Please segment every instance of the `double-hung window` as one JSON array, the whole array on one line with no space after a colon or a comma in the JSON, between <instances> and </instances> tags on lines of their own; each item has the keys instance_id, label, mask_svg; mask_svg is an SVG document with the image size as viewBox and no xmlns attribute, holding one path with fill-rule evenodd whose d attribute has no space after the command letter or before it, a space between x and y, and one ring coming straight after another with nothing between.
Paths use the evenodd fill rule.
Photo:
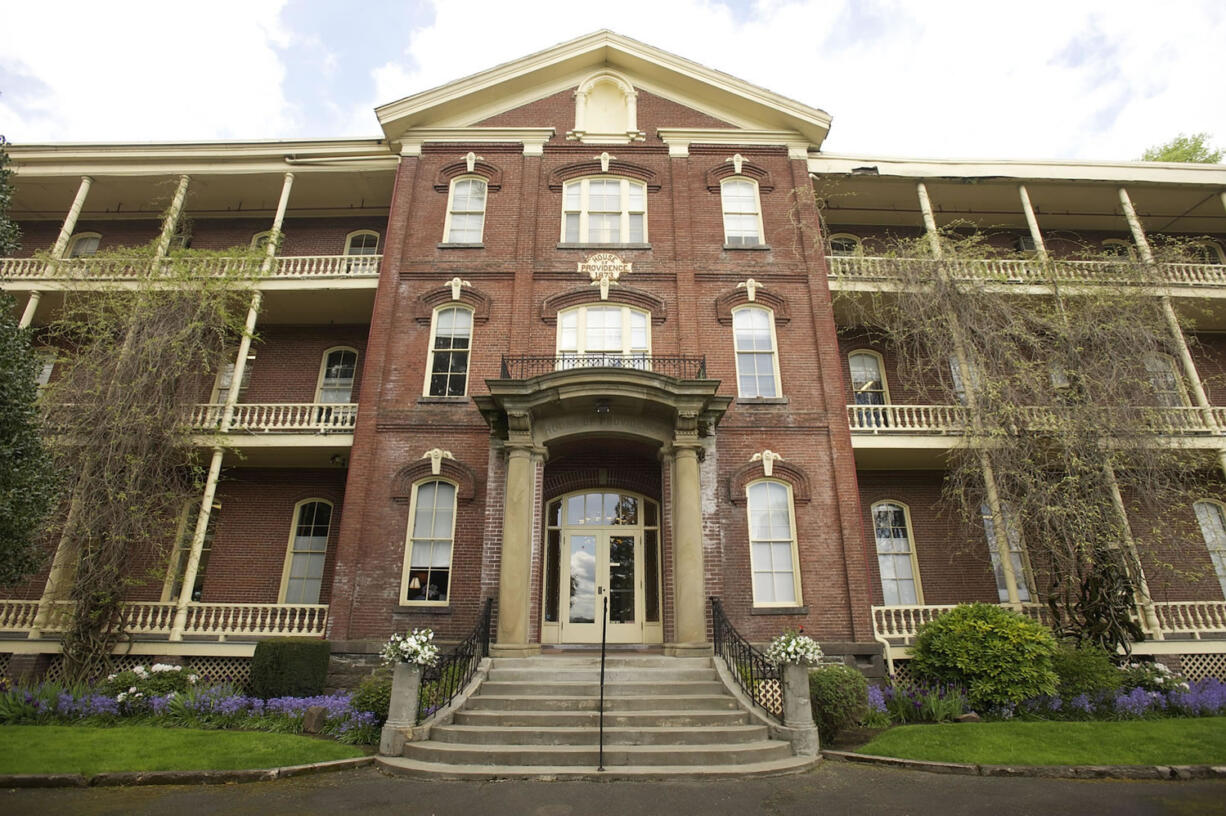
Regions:
<instances>
[{"instance_id":1,"label":"double-hung window","mask_svg":"<svg viewBox=\"0 0 1226 816\"><path fill-rule=\"evenodd\" d=\"M469 308L449 306L435 310L430 341L430 356L425 387L425 396L436 397L463 397L466 393L467 377L472 335L472 312Z\"/></svg>"},{"instance_id":2,"label":"double-hung window","mask_svg":"<svg viewBox=\"0 0 1226 816\"><path fill-rule=\"evenodd\" d=\"M762 244L762 226L758 190L757 184L752 180L734 177L723 181L721 185L721 196L725 241L728 246L756 246Z\"/></svg>"},{"instance_id":3,"label":"double-hung window","mask_svg":"<svg viewBox=\"0 0 1226 816\"><path fill-rule=\"evenodd\" d=\"M900 503L884 500L873 505L871 510L873 521L878 563L885 605L915 605L923 602L913 544L908 509Z\"/></svg>"},{"instance_id":4,"label":"double-hung window","mask_svg":"<svg viewBox=\"0 0 1226 816\"><path fill-rule=\"evenodd\" d=\"M644 183L627 179L607 178L586 178L565 183L563 197L562 243L615 244L639 244L647 242L646 214L646 187Z\"/></svg>"},{"instance_id":5,"label":"double-hung window","mask_svg":"<svg viewBox=\"0 0 1226 816\"><path fill-rule=\"evenodd\" d=\"M1194 508L1210 557L1215 574L1220 584L1223 595L1226 598L1226 512L1220 502L1209 500L1201 500L1194 503Z\"/></svg>"},{"instance_id":6,"label":"double-hung window","mask_svg":"<svg viewBox=\"0 0 1226 816\"><path fill-rule=\"evenodd\" d=\"M451 182L448 208L445 227L445 243L458 244L482 244L487 195L487 183L484 179L469 177L460 177Z\"/></svg>"},{"instance_id":7,"label":"double-hung window","mask_svg":"<svg viewBox=\"0 0 1226 816\"><path fill-rule=\"evenodd\" d=\"M561 312L558 317L557 352L560 369L591 366L645 368L650 354L650 316L645 312L625 306L608 305L580 307Z\"/></svg>"},{"instance_id":8,"label":"double-hung window","mask_svg":"<svg viewBox=\"0 0 1226 816\"><path fill-rule=\"evenodd\" d=\"M369 230L362 230L348 234L344 254L353 258L346 262L346 272L353 274L365 274L374 272L377 268L377 259L370 257L378 254L379 242L379 233Z\"/></svg>"},{"instance_id":9,"label":"double-hung window","mask_svg":"<svg viewBox=\"0 0 1226 816\"><path fill-rule=\"evenodd\" d=\"M753 597L755 606L795 606L800 604L799 574L791 488L780 481L763 480L751 483L746 487Z\"/></svg>"},{"instance_id":10,"label":"double-hung window","mask_svg":"<svg viewBox=\"0 0 1226 816\"><path fill-rule=\"evenodd\" d=\"M421 482L414 486L410 504L410 513L401 596L401 604L429 604L442 605L448 603L455 522L456 498L456 485L442 480Z\"/></svg>"},{"instance_id":11,"label":"double-hung window","mask_svg":"<svg viewBox=\"0 0 1226 816\"><path fill-rule=\"evenodd\" d=\"M1149 353L1143 356L1143 362L1154 400L1158 406L1166 408L1184 408L1188 402L1174 359L1167 355L1158 353Z\"/></svg>"},{"instance_id":12,"label":"double-hung window","mask_svg":"<svg viewBox=\"0 0 1226 816\"><path fill-rule=\"evenodd\" d=\"M747 306L736 309L733 313L734 344L738 384L738 396L743 399L764 398L775 398L781 395L778 361L775 352L775 337L773 313L765 308Z\"/></svg>"},{"instance_id":13,"label":"double-hung window","mask_svg":"<svg viewBox=\"0 0 1226 816\"><path fill-rule=\"evenodd\" d=\"M1009 554L1020 602L1029 602L1031 597L1025 564L1025 555L1020 533L1009 505L1002 505L1001 511L1009 546ZM985 501L980 508L990 558L995 578L999 602L1005 602L1009 600L1003 565L997 544L995 526L989 505Z\"/></svg>"},{"instance_id":14,"label":"double-hung window","mask_svg":"<svg viewBox=\"0 0 1226 816\"><path fill-rule=\"evenodd\" d=\"M175 546L172 553L166 581L163 588L162 601L167 602L178 601L183 588L183 583L200 510L200 502L195 502L185 508ZM214 503L206 528L194 582L189 599L198 603L201 599L219 515L219 506Z\"/></svg>"},{"instance_id":15,"label":"double-hung window","mask_svg":"<svg viewBox=\"0 0 1226 816\"><path fill-rule=\"evenodd\" d=\"M282 582L281 602L288 604L318 604L320 597L333 507L328 501L313 499L299 503L296 509Z\"/></svg>"}]
</instances>

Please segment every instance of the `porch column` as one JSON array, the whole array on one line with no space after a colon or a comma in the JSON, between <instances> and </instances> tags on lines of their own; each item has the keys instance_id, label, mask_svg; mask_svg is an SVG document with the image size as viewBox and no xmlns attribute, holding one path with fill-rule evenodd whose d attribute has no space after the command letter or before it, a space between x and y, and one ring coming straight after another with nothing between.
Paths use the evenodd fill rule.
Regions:
<instances>
[{"instance_id":1,"label":"porch column","mask_svg":"<svg viewBox=\"0 0 1226 816\"><path fill-rule=\"evenodd\" d=\"M186 198L190 178L186 173L179 176L179 182L171 204L163 221L162 230L155 249L155 261L164 258L168 251L180 219Z\"/></svg>"},{"instance_id":2,"label":"porch column","mask_svg":"<svg viewBox=\"0 0 1226 816\"><path fill-rule=\"evenodd\" d=\"M54 267L54 261L62 258L73 233L93 180L91 176L83 176L72 204L66 216L56 241L51 251L52 262L50 266ZM19 323L19 328L26 328L32 325L42 295L41 291L35 290L30 293Z\"/></svg>"},{"instance_id":3,"label":"porch column","mask_svg":"<svg viewBox=\"0 0 1226 816\"><path fill-rule=\"evenodd\" d=\"M1018 192L1030 234L1034 243L1039 259L1044 261L1048 260L1048 255L1044 240L1025 184L1018 184Z\"/></svg>"},{"instance_id":4,"label":"porch column","mask_svg":"<svg viewBox=\"0 0 1226 816\"><path fill-rule=\"evenodd\" d=\"M41 291L35 290L30 292L28 299L19 321L19 328L28 328L32 323L36 313L42 295Z\"/></svg>"},{"instance_id":5,"label":"porch column","mask_svg":"<svg viewBox=\"0 0 1226 816\"><path fill-rule=\"evenodd\" d=\"M1113 468L1108 462L1104 467L1104 474L1111 493L1113 506L1120 520L1125 543L1125 566L1129 575L1135 582L1134 599L1145 628L1154 640L1163 640L1164 636L1154 608L1147 581L1135 544L1125 506Z\"/></svg>"},{"instance_id":6,"label":"porch column","mask_svg":"<svg viewBox=\"0 0 1226 816\"><path fill-rule=\"evenodd\" d=\"M507 443L507 462L502 533L496 643L491 646L491 656L501 657L539 654L540 645L529 643L529 607L532 558L532 537L536 492L536 464L542 453L532 446L530 440L518 440Z\"/></svg>"},{"instance_id":7,"label":"porch column","mask_svg":"<svg viewBox=\"0 0 1226 816\"><path fill-rule=\"evenodd\" d=\"M672 497L674 525L673 537L674 643L665 650L675 655L708 654L711 648L706 629L705 580L702 528L702 515L699 458L700 446L695 439L676 440L672 447L673 493Z\"/></svg>"}]
</instances>

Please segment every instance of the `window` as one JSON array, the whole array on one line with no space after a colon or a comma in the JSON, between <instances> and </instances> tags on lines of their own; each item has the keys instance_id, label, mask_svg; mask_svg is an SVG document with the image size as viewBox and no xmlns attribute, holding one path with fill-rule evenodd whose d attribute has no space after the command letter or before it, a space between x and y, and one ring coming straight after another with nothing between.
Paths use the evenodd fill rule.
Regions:
<instances>
[{"instance_id":1,"label":"window","mask_svg":"<svg viewBox=\"0 0 1226 816\"><path fill-rule=\"evenodd\" d=\"M646 368L646 358L650 356L650 321L647 313L630 307L613 305L581 307L561 312L558 317L557 351L560 368L593 366Z\"/></svg>"},{"instance_id":2,"label":"window","mask_svg":"<svg viewBox=\"0 0 1226 816\"><path fill-rule=\"evenodd\" d=\"M1226 263L1226 257L1221 246L1213 241L1205 240L1194 243L1191 248L1195 262L1205 264L1221 264Z\"/></svg>"},{"instance_id":3,"label":"window","mask_svg":"<svg viewBox=\"0 0 1226 816\"><path fill-rule=\"evenodd\" d=\"M99 246L101 235L95 232L79 233L73 236L69 244L66 258L79 258L93 256L97 251Z\"/></svg>"},{"instance_id":4,"label":"window","mask_svg":"<svg viewBox=\"0 0 1226 816\"><path fill-rule=\"evenodd\" d=\"M564 186L563 203L562 242L604 244L646 243L646 185L636 180L603 178L599 179L582 179L569 182Z\"/></svg>"},{"instance_id":5,"label":"window","mask_svg":"<svg viewBox=\"0 0 1226 816\"><path fill-rule=\"evenodd\" d=\"M773 315L769 310L758 307L742 307L733 312L734 342L738 380L738 394L740 398L775 398L780 396L778 367L775 350Z\"/></svg>"},{"instance_id":6,"label":"window","mask_svg":"<svg viewBox=\"0 0 1226 816\"><path fill-rule=\"evenodd\" d=\"M445 243L478 244L483 241L483 227L486 207L487 185L483 179L467 177L454 179L451 183L445 229Z\"/></svg>"},{"instance_id":7,"label":"window","mask_svg":"<svg viewBox=\"0 0 1226 816\"><path fill-rule=\"evenodd\" d=\"M1135 256L1135 251L1131 243L1122 239L1104 239L1101 243L1101 251L1103 255L1114 257L1124 260L1132 260Z\"/></svg>"},{"instance_id":8,"label":"window","mask_svg":"<svg viewBox=\"0 0 1226 816\"><path fill-rule=\"evenodd\" d=\"M235 364L231 362L225 364L218 373L215 384L213 397L211 402L215 404L224 404L228 399L234 373ZM252 374L254 355L250 355L244 367L242 379L239 389L238 399L241 400L249 386Z\"/></svg>"},{"instance_id":9,"label":"window","mask_svg":"<svg viewBox=\"0 0 1226 816\"><path fill-rule=\"evenodd\" d=\"M366 273L375 271L377 267L377 259L362 256L373 256L378 254L379 242L379 233L368 230L352 232L346 237L345 256L359 256L358 259L346 261L346 271L350 273Z\"/></svg>"},{"instance_id":10,"label":"window","mask_svg":"<svg viewBox=\"0 0 1226 816\"><path fill-rule=\"evenodd\" d=\"M472 313L469 309L460 307L438 308L434 313L430 342L430 357L425 392L426 397L465 397L472 330Z\"/></svg>"},{"instance_id":11,"label":"window","mask_svg":"<svg viewBox=\"0 0 1226 816\"><path fill-rule=\"evenodd\" d=\"M182 589L184 575L189 558L196 526L200 510L200 502L194 502L185 509L163 591L162 602L173 602L178 600ZM212 508L207 525L190 600L197 602L201 600L203 587L219 514L220 505L215 503Z\"/></svg>"},{"instance_id":12,"label":"window","mask_svg":"<svg viewBox=\"0 0 1226 816\"><path fill-rule=\"evenodd\" d=\"M791 490L789 486L777 481L759 481L749 484L746 490L754 606L795 606L800 604L799 575Z\"/></svg>"},{"instance_id":13,"label":"window","mask_svg":"<svg viewBox=\"0 0 1226 816\"><path fill-rule=\"evenodd\" d=\"M966 404L966 389L956 354L949 356L949 363L953 388L957 401L961 404ZM981 389L981 380L978 369L974 362L968 360L966 365L970 376L970 384L977 395Z\"/></svg>"},{"instance_id":14,"label":"window","mask_svg":"<svg viewBox=\"0 0 1226 816\"><path fill-rule=\"evenodd\" d=\"M909 509L903 504L889 501L873 504L872 511L879 569L885 605L914 605L923 603L922 593L910 530Z\"/></svg>"},{"instance_id":15,"label":"window","mask_svg":"<svg viewBox=\"0 0 1226 816\"><path fill-rule=\"evenodd\" d=\"M1222 504L1216 501L1204 500L1195 502L1194 509L1211 559L1215 574L1219 581L1224 597L1226 597L1226 515Z\"/></svg>"},{"instance_id":16,"label":"window","mask_svg":"<svg viewBox=\"0 0 1226 816\"><path fill-rule=\"evenodd\" d=\"M740 178L730 178L721 182L721 195L725 241L728 246L755 246L763 243L759 199L757 184L751 180Z\"/></svg>"},{"instance_id":17,"label":"window","mask_svg":"<svg viewBox=\"0 0 1226 816\"><path fill-rule=\"evenodd\" d=\"M1179 408L1188 405L1187 397L1173 359L1166 354L1150 353L1144 356L1143 360L1148 380L1157 406Z\"/></svg>"},{"instance_id":18,"label":"window","mask_svg":"<svg viewBox=\"0 0 1226 816\"><path fill-rule=\"evenodd\" d=\"M358 352L351 348L338 348L329 350L324 354L320 372L315 402L320 403L352 403L352 393L358 357Z\"/></svg>"},{"instance_id":19,"label":"window","mask_svg":"<svg viewBox=\"0 0 1226 816\"><path fill-rule=\"evenodd\" d=\"M273 236L272 231L263 231L252 236L250 243L251 249L260 250L266 249Z\"/></svg>"},{"instance_id":20,"label":"window","mask_svg":"<svg viewBox=\"0 0 1226 816\"><path fill-rule=\"evenodd\" d=\"M439 480L420 483L414 486L410 504L409 527L401 592L402 603L446 604L449 596L449 583L455 520L456 486L449 482Z\"/></svg>"},{"instance_id":21,"label":"window","mask_svg":"<svg viewBox=\"0 0 1226 816\"><path fill-rule=\"evenodd\" d=\"M854 351L849 356L849 366L854 402L858 405L884 405L890 401L884 375L884 365L880 354L872 351Z\"/></svg>"},{"instance_id":22,"label":"window","mask_svg":"<svg viewBox=\"0 0 1226 816\"><path fill-rule=\"evenodd\" d=\"M1031 254L1037 251L1036 243L1032 235L1026 234L1016 236L1014 244L1015 248L1018 252Z\"/></svg>"},{"instance_id":23,"label":"window","mask_svg":"<svg viewBox=\"0 0 1226 816\"><path fill-rule=\"evenodd\" d=\"M830 251L833 256L845 257L858 255L862 254L862 246L860 238L856 236L848 234L835 234L830 237L829 241Z\"/></svg>"},{"instance_id":24,"label":"window","mask_svg":"<svg viewBox=\"0 0 1226 816\"><path fill-rule=\"evenodd\" d=\"M39 371L36 380L37 387L41 390L49 384L57 358L55 349L41 349L36 352L36 357L39 362Z\"/></svg>"},{"instance_id":25,"label":"window","mask_svg":"<svg viewBox=\"0 0 1226 816\"><path fill-rule=\"evenodd\" d=\"M1031 597L1025 564L1025 556L1020 534L1014 521L1011 510L1006 503L1001 509L1009 545L1010 558L1017 586L1018 595L1020 602L1029 602ZM1003 564L1000 557L996 539L994 522L989 506L986 502L981 504L981 512L988 548L997 588L999 601L1007 603L1009 599L1004 573Z\"/></svg>"},{"instance_id":26,"label":"window","mask_svg":"<svg viewBox=\"0 0 1226 816\"><path fill-rule=\"evenodd\" d=\"M312 499L300 503L296 506L282 582L280 603L293 604L319 604L333 506L330 502Z\"/></svg>"}]
</instances>

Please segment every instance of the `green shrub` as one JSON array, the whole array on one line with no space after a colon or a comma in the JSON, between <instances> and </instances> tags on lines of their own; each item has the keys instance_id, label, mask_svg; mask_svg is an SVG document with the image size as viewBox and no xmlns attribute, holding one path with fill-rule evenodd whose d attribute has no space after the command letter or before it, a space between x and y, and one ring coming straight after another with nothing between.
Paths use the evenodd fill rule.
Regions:
<instances>
[{"instance_id":1,"label":"green shrub","mask_svg":"<svg viewBox=\"0 0 1226 816\"><path fill-rule=\"evenodd\" d=\"M1028 698L1055 694L1057 678L1052 666L1052 657L1056 650L1056 642L1050 630L1018 614L995 605L977 603L961 605L921 627L914 644L910 667L917 679L958 685L965 688L971 705L981 710L1018 703Z\"/></svg>"},{"instance_id":2,"label":"green shrub","mask_svg":"<svg viewBox=\"0 0 1226 816\"><path fill-rule=\"evenodd\" d=\"M839 664L821 666L809 671L809 691L812 702L813 714L822 741L829 741L840 731L861 721L868 714L868 687L866 679L860 672L848 666Z\"/></svg>"},{"instance_id":3,"label":"green shrub","mask_svg":"<svg viewBox=\"0 0 1226 816\"><path fill-rule=\"evenodd\" d=\"M392 683L392 672L390 667L380 667L362 680L352 698L352 705L355 710L367 712L374 714L380 726L386 722L389 711Z\"/></svg>"},{"instance_id":4,"label":"green shrub","mask_svg":"<svg viewBox=\"0 0 1226 816\"><path fill-rule=\"evenodd\" d=\"M1053 668L1057 676L1057 690L1060 696L1068 698L1081 694L1093 694L1100 691L1115 691L1122 685L1122 674L1112 661L1109 653L1098 645L1062 642L1053 656Z\"/></svg>"},{"instance_id":5,"label":"green shrub","mask_svg":"<svg viewBox=\"0 0 1226 816\"><path fill-rule=\"evenodd\" d=\"M286 638L262 641L257 644L252 660L250 686L252 695L266 699L287 696L317 696L323 693L330 655L330 643L325 640L310 638Z\"/></svg>"}]
</instances>

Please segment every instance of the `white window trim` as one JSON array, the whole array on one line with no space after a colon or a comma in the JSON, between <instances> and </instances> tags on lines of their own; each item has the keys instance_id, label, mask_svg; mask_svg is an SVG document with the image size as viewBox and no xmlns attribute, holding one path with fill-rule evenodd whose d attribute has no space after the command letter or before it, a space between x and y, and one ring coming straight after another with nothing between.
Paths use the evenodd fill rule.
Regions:
<instances>
[{"instance_id":1,"label":"white window trim","mask_svg":"<svg viewBox=\"0 0 1226 816\"><path fill-rule=\"evenodd\" d=\"M723 179L720 184L721 206L721 217L724 229L724 242L726 246L735 247L763 246L766 244L762 214L759 186L756 180L743 175L736 175ZM756 244L730 244L728 235L726 218L728 214L727 204L724 195L724 186L733 182L749 183L752 187L757 225ZM739 215L745 215L749 213L733 213Z\"/></svg>"},{"instance_id":2,"label":"white window trim","mask_svg":"<svg viewBox=\"0 0 1226 816\"><path fill-rule=\"evenodd\" d=\"M1192 405L1182 372L1174 357L1168 354L1160 352L1150 352L1142 356L1142 362L1151 386L1155 386L1151 378L1154 373L1147 364L1149 359L1162 360L1173 378L1181 404L1180 406L1156 406L1160 407L1188 407ZM1158 393L1155 387L1155 395Z\"/></svg>"},{"instance_id":3,"label":"white window trim","mask_svg":"<svg viewBox=\"0 0 1226 816\"><path fill-rule=\"evenodd\" d=\"M229 358L218 370L214 380L210 398L210 404L220 404L219 393L222 387L220 384L222 375L229 369L231 373L231 381L230 388L234 388L233 377L233 370L235 366L234 358ZM239 382L237 403L241 404L245 391L249 388L253 369L252 362L255 358L254 350L248 354L246 365L243 370L243 382Z\"/></svg>"},{"instance_id":4,"label":"white window trim","mask_svg":"<svg viewBox=\"0 0 1226 816\"><path fill-rule=\"evenodd\" d=\"M558 313L557 328L555 335L555 354L560 357L563 353L580 355L591 354L602 354L610 356L620 353L624 357L628 359L637 354L652 356L652 329L651 314L643 309L614 302L602 302L598 304L587 304L563 310ZM622 348L620 352L605 350L589 350L585 349L586 333L587 311L594 308L607 309L621 309L622 327ZM632 348L631 321L631 313L637 313L644 316L647 342L645 351ZM577 313L576 328L576 349L563 349L561 345L563 316L571 313Z\"/></svg>"},{"instance_id":5,"label":"white window trim","mask_svg":"<svg viewBox=\"0 0 1226 816\"><path fill-rule=\"evenodd\" d=\"M830 255L837 257L850 257L863 255L863 244L862 240L859 236L848 233L832 233L827 240L827 245L830 249ZM833 242L837 239L846 239L855 242L855 249L850 253L836 253L833 248Z\"/></svg>"},{"instance_id":6,"label":"white window trim","mask_svg":"<svg viewBox=\"0 0 1226 816\"><path fill-rule=\"evenodd\" d=\"M321 403L328 358L333 353L339 351L352 351L355 355L354 383L357 381L358 372L361 356L359 350L351 346L343 345L328 348L322 354L317 379L317 386L315 392L314 403ZM354 402L351 385L350 403Z\"/></svg>"},{"instance_id":7,"label":"white window trim","mask_svg":"<svg viewBox=\"0 0 1226 816\"><path fill-rule=\"evenodd\" d=\"M466 174L452 179L449 186L442 243L448 244L457 243L462 245L481 244L484 240L484 225L488 211L489 199L489 180L478 175ZM454 203L454 196L457 183L465 181L480 181L485 188L485 194L483 198L483 207L481 211L481 236L477 242L452 242L451 237L451 231ZM461 214L477 214L475 210L470 211L466 210Z\"/></svg>"},{"instance_id":8,"label":"white window trim","mask_svg":"<svg viewBox=\"0 0 1226 816\"><path fill-rule=\"evenodd\" d=\"M336 509L334 503L330 500L318 497L314 497L301 500L294 505L278 597L278 604L285 604L293 558L296 533L302 508L311 503L322 503L328 505L331 511L329 522L327 540L331 540L333 529L333 521ZM324 582L321 575L320 598L323 597ZM326 566L328 547L327 542L323 552Z\"/></svg>"},{"instance_id":9,"label":"white window trim","mask_svg":"<svg viewBox=\"0 0 1226 816\"><path fill-rule=\"evenodd\" d=\"M747 400L757 400L780 399L784 397L779 362L779 345L776 330L774 310L756 303L739 306L732 309L733 343L733 353L736 372L738 399ZM752 309L760 310L767 313L772 345L771 351L773 374L776 387L776 395L772 397L766 397L758 395L745 395L741 393L741 377L739 353L736 343L735 317L738 312ZM750 353L761 354L761 352L746 352Z\"/></svg>"},{"instance_id":10,"label":"white window trim","mask_svg":"<svg viewBox=\"0 0 1226 816\"><path fill-rule=\"evenodd\" d=\"M191 540L187 541L187 547L179 546L190 533L193 538L201 503L193 500L188 502L180 515L161 594L161 603L170 603L178 600L172 595L180 560L190 558ZM217 514L221 507L221 503L215 500L212 505L208 524L216 534Z\"/></svg>"},{"instance_id":11,"label":"white window trim","mask_svg":"<svg viewBox=\"0 0 1226 816\"><path fill-rule=\"evenodd\" d=\"M873 503L870 508L870 526L873 531L874 545L873 551L874 557L878 556L875 531L876 527L875 518L877 508L883 505L890 504L898 506L903 509L910 549L909 553L916 596L916 606L925 604L917 553L917 544L914 533L914 527L910 513L910 508L907 503L894 499L882 499ZM878 574L879 584L884 580L880 574L879 561L878 566ZM884 605L884 585L881 583ZM902 604L898 606L908 606L911 604Z\"/></svg>"},{"instance_id":12,"label":"white window trim","mask_svg":"<svg viewBox=\"0 0 1226 816\"><path fill-rule=\"evenodd\" d=\"M346 236L345 248L344 253L347 256L351 254L352 245L355 238L367 236L374 236L376 240L375 253L369 254L378 254L381 237L377 231L364 229L351 232ZM359 253L358 257L363 256Z\"/></svg>"},{"instance_id":13,"label":"white window trim","mask_svg":"<svg viewBox=\"0 0 1226 816\"><path fill-rule=\"evenodd\" d=\"M589 182L594 180L601 181L617 181L621 182L620 195L620 210L619 240L610 243L617 244L630 244L630 220L629 197L630 185L636 185L642 189L643 197L643 230L642 243L649 243L647 208L647 186L644 182L620 176L593 176L566 181L563 187L561 221L559 243L596 244L602 245L610 242L598 242L589 240ZM579 220L579 233L577 241L568 242L566 235L566 214L575 210L566 210L566 190L573 185L580 185ZM636 245L640 242L632 242Z\"/></svg>"},{"instance_id":14,"label":"white window trim","mask_svg":"<svg viewBox=\"0 0 1226 816\"><path fill-rule=\"evenodd\" d=\"M1214 240L1208 239L1204 239L1195 242L1197 246L1209 250L1210 253L1216 255L1216 261L1209 262L1220 265L1226 263L1226 253L1223 249L1221 244Z\"/></svg>"},{"instance_id":15,"label":"white window trim","mask_svg":"<svg viewBox=\"0 0 1226 816\"><path fill-rule=\"evenodd\" d=\"M67 246L64 257L68 259L74 259L75 257L88 258L95 254L99 250L96 246L94 251L85 255L77 256L73 256L78 244L85 239L98 239L99 245L102 237L101 233L91 231L73 234Z\"/></svg>"},{"instance_id":16,"label":"white window trim","mask_svg":"<svg viewBox=\"0 0 1226 816\"><path fill-rule=\"evenodd\" d=\"M39 364L39 369L36 378L37 387L40 392L48 386L58 360L58 355L57 350L53 347L45 347L35 350L35 356Z\"/></svg>"},{"instance_id":17,"label":"white window trim","mask_svg":"<svg viewBox=\"0 0 1226 816\"><path fill-rule=\"evenodd\" d=\"M1015 581L1020 591L1024 589L1028 596L1019 600L1023 603L1033 603L1036 596L1028 551L1011 509L1007 504L1002 504L1001 513L1006 529L1006 537L1009 543L1011 561L1013 553L1018 553L1021 569L1021 575L1017 572L1015 564ZM995 523L987 502L981 503L980 512L985 531L985 539L988 547L990 564L993 568L993 579L995 584L995 561L999 559L999 553L995 530ZM997 585L999 603L1007 603L1007 597L1000 597L1002 593L1007 593L1007 587L1002 583Z\"/></svg>"},{"instance_id":18,"label":"white window trim","mask_svg":"<svg viewBox=\"0 0 1226 816\"><path fill-rule=\"evenodd\" d=\"M459 485L450 479L439 477L430 477L414 483L411 492L406 530L401 582L398 599L398 606L418 607L423 606L444 607L449 606L455 585L454 578L455 550L456 546L455 531L458 514ZM406 600L411 575L411 556L413 544L413 528L415 523L419 488L424 485L436 482L446 483L454 488L451 519L452 523L450 534L450 561L448 565L448 588L446 600Z\"/></svg>"},{"instance_id":19,"label":"white window trim","mask_svg":"<svg viewBox=\"0 0 1226 816\"><path fill-rule=\"evenodd\" d=\"M853 403L855 394L854 383L851 379L851 358L857 355L867 355L875 358L877 365L883 394L884 404L891 404L891 399L887 375L883 356L878 352L871 349L864 348L851 350L847 356L849 378L849 382L852 386L853 392Z\"/></svg>"},{"instance_id":20,"label":"white window trim","mask_svg":"<svg viewBox=\"0 0 1226 816\"><path fill-rule=\"evenodd\" d=\"M423 397L434 399L454 399L468 396L468 385L470 380L475 333L475 313L473 309L456 302L450 302L434 309L431 320L431 325L428 338L427 357L422 392ZM435 353L436 333L441 312L450 309L455 309L469 312L469 333L468 362L465 377L463 394L444 397L430 394L431 378Z\"/></svg>"},{"instance_id":21,"label":"white window trim","mask_svg":"<svg viewBox=\"0 0 1226 816\"><path fill-rule=\"evenodd\" d=\"M1221 566L1213 562L1213 556L1215 549L1211 544L1196 509L1200 505L1210 505L1215 507L1222 518L1226 521L1226 504L1215 499L1206 498L1198 500L1192 504L1202 536L1215 576L1218 580L1224 598L1226 598L1226 545L1215 551L1220 552Z\"/></svg>"},{"instance_id":22,"label":"white window trim","mask_svg":"<svg viewBox=\"0 0 1226 816\"><path fill-rule=\"evenodd\" d=\"M749 581L754 608L788 608L804 606L803 600L798 549L798 535L795 515L793 490L790 484L782 480L762 478L751 481L745 486L746 506L747 540L749 545L750 565ZM794 601L758 601L753 579L755 568L753 553L753 540L750 489L755 485L764 483L777 484L786 489L791 539L791 546Z\"/></svg>"}]
</instances>

